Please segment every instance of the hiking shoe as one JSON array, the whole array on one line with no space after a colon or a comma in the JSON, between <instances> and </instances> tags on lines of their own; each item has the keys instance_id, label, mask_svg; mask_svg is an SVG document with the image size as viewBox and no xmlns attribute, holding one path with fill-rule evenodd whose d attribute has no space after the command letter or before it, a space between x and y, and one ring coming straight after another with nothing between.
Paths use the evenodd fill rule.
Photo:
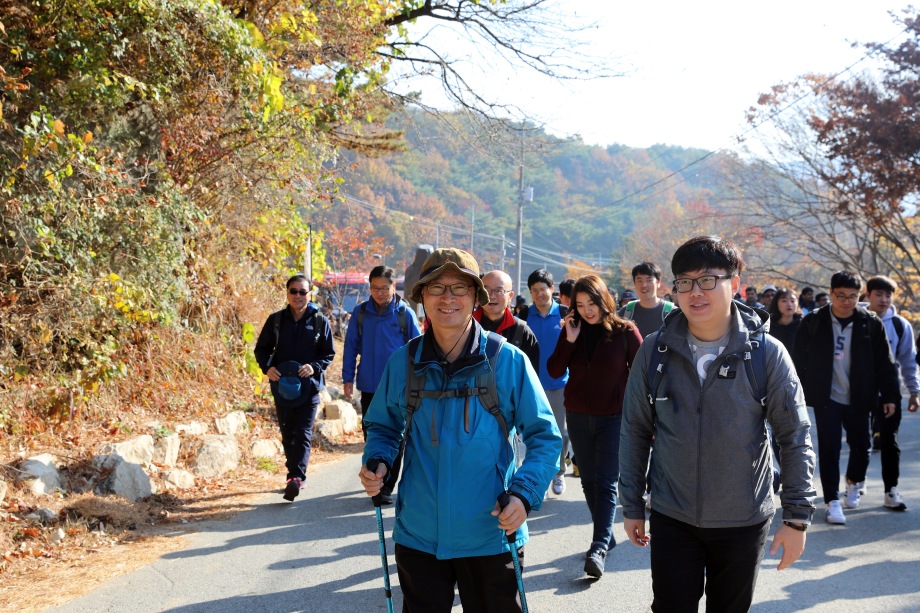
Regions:
<instances>
[{"instance_id":1,"label":"hiking shoe","mask_svg":"<svg viewBox=\"0 0 920 613\"><path fill-rule=\"evenodd\" d=\"M572 473L573 477L578 478L580 478L580 472L577 465L573 463L572 468Z\"/></svg>"},{"instance_id":2,"label":"hiking shoe","mask_svg":"<svg viewBox=\"0 0 920 613\"><path fill-rule=\"evenodd\" d=\"M833 500L828 503L825 513L825 521L831 524L846 525L846 520L839 500Z\"/></svg>"},{"instance_id":3,"label":"hiking shoe","mask_svg":"<svg viewBox=\"0 0 920 613\"><path fill-rule=\"evenodd\" d=\"M880 433L878 432L874 432L872 440L872 451L881 451Z\"/></svg>"},{"instance_id":4,"label":"hiking shoe","mask_svg":"<svg viewBox=\"0 0 920 613\"><path fill-rule=\"evenodd\" d=\"M287 481L283 496L284 500L293 501L298 496L301 488L302 482L299 478L292 478Z\"/></svg>"},{"instance_id":5,"label":"hiking shoe","mask_svg":"<svg viewBox=\"0 0 920 613\"><path fill-rule=\"evenodd\" d=\"M906 505L903 500L896 487L892 487L885 495L884 504L885 507L896 511L906 511L907 509Z\"/></svg>"},{"instance_id":6,"label":"hiking shoe","mask_svg":"<svg viewBox=\"0 0 920 613\"><path fill-rule=\"evenodd\" d=\"M848 481L846 488L846 493L844 499L844 505L849 509L856 509L859 505L860 498L859 485L858 483L849 483Z\"/></svg>"},{"instance_id":7,"label":"hiking shoe","mask_svg":"<svg viewBox=\"0 0 920 613\"><path fill-rule=\"evenodd\" d=\"M866 482L865 480L857 483L859 495L862 497L867 495L867 491Z\"/></svg>"},{"instance_id":8,"label":"hiking shoe","mask_svg":"<svg viewBox=\"0 0 920 613\"><path fill-rule=\"evenodd\" d=\"M589 552L584 565L584 572L593 577L598 578L602 576L604 571L606 552L599 549L594 549Z\"/></svg>"},{"instance_id":9,"label":"hiking shoe","mask_svg":"<svg viewBox=\"0 0 920 613\"><path fill-rule=\"evenodd\" d=\"M561 495L565 492L566 486L565 481L563 476L557 476L553 478L552 484L552 488L553 492L557 495Z\"/></svg>"}]
</instances>

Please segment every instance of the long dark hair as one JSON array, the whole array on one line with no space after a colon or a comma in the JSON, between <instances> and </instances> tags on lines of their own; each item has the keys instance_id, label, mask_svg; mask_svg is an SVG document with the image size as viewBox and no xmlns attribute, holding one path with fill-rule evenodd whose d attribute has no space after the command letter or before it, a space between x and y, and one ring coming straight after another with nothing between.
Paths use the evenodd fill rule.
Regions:
<instances>
[{"instance_id":1,"label":"long dark hair","mask_svg":"<svg viewBox=\"0 0 920 613\"><path fill-rule=\"evenodd\" d=\"M796 298L796 310L793 316L793 320L803 317L803 313L801 309L801 305L794 291L784 287L782 287L777 289L774 297L768 309L768 312L772 321L778 324L782 316L779 310L779 304L780 300L788 295L791 295Z\"/></svg>"},{"instance_id":2,"label":"long dark hair","mask_svg":"<svg viewBox=\"0 0 920 613\"><path fill-rule=\"evenodd\" d=\"M577 312L576 299L578 293L586 293L592 302L601 309L601 323L606 330L608 336L615 332L625 331L630 329L634 326L633 322L622 318L618 316L616 304L604 282L597 275L588 275L578 279L572 291L572 306Z\"/></svg>"}]
</instances>

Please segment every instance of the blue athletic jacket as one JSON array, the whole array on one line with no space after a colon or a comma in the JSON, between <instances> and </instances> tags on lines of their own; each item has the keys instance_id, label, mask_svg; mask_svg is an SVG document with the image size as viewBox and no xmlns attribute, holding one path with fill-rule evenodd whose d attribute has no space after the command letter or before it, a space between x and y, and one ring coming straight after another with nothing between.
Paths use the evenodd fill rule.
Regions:
<instances>
[{"instance_id":1,"label":"blue athletic jacket","mask_svg":"<svg viewBox=\"0 0 920 613\"><path fill-rule=\"evenodd\" d=\"M359 391L374 393L382 377L387 361L394 351L407 342L399 327L397 311L405 311L408 339L418 336L421 332L415 315L405 302L396 295L382 315L379 315L373 300L360 303L355 308L349 321L344 344L342 376L344 382L355 382L355 386ZM362 307L365 311L362 334L359 343L358 325L359 313ZM359 365L357 355L361 356ZM357 379L354 377L357 369Z\"/></svg>"},{"instance_id":2,"label":"blue athletic jacket","mask_svg":"<svg viewBox=\"0 0 920 613\"><path fill-rule=\"evenodd\" d=\"M525 353L507 343L502 348L496 364L496 381L500 408L511 434L520 432L528 452L516 473L514 452L497 419L482 406L478 396L423 399L412 420L399 483L394 540L401 545L446 559L499 554L511 550L496 517L491 515L500 493L507 490L519 494L533 510L540 508L548 483L557 472L562 440L543 389ZM402 346L390 358L365 419L368 429L363 462L376 458L391 466L398 452L406 421L407 346ZM426 334L418 348L415 360L416 372L425 376L425 390L444 390L475 386L476 375L488 367L485 351L487 337L475 321L470 352L460 357L457 371L449 379L434 351L432 335ZM516 546L521 547L528 539L526 523L517 531Z\"/></svg>"},{"instance_id":3,"label":"blue athletic jacket","mask_svg":"<svg viewBox=\"0 0 920 613\"><path fill-rule=\"evenodd\" d=\"M568 369L562 377L554 378L548 373L547 362L559 339L562 329L561 321L562 317L558 303L553 302L547 315L543 316L535 305L531 305L525 320L537 338L538 346L542 348L540 352L540 360L539 379L545 390L554 390L564 388L568 380Z\"/></svg>"}]
</instances>

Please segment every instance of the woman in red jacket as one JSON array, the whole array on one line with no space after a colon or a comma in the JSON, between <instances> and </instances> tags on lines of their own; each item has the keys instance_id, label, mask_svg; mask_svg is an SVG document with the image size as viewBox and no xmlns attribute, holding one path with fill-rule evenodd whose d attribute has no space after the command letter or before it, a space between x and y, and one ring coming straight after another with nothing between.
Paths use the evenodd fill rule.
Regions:
<instances>
[{"instance_id":1,"label":"woman in red jacket","mask_svg":"<svg viewBox=\"0 0 920 613\"><path fill-rule=\"evenodd\" d=\"M594 525L592 542L587 554L584 569L587 574L597 578L603 574L606 555L616 544L613 534L619 472L618 452L623 399L630 367L642 341L642 337L632 322L616 316L616 305L602 280L593 274L578 279L573 292L573 307L564 319L565 327L546 366L551 377L561 377L568 367L569 378L564 391L567 424L574 454L578 459L582 486Z\"/></svg>"}]
</instances>

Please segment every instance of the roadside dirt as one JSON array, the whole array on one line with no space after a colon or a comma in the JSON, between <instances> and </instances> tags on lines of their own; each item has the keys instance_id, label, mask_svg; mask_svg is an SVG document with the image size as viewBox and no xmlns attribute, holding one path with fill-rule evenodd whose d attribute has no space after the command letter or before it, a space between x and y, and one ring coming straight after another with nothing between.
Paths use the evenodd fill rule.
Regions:
<instances>
[{"instance_id":1,"label":"roadside dirt","mask_svg":"<svg viewBox=\"0 0 920 613\"><path fill-rule=\"evenodd\" d=\"M1 575L0 611L39 611L65 603L91 591L113 577L131 572L169 552L182 548L186 541L184 537L204 521L225 520L253 508L254 500L267 493L281 493L284 475L256 468L240 470L234 478L211 482L204 486L176 494L160 494L134 504L111 497L97 497L88 493L68 499L65 506L68 510L54 525L44 528L22 522L15 550L6 552L8 570ZM357 440L327 449L313 449L308 474L321 465L338 461L352 453L360 453L364 443L359 433ZM5 522L9 523L22 498L8 495L5 505ZM54 536L58 529L63 531L63 539L55 543Z\"/></svg>"}]
</instances>

